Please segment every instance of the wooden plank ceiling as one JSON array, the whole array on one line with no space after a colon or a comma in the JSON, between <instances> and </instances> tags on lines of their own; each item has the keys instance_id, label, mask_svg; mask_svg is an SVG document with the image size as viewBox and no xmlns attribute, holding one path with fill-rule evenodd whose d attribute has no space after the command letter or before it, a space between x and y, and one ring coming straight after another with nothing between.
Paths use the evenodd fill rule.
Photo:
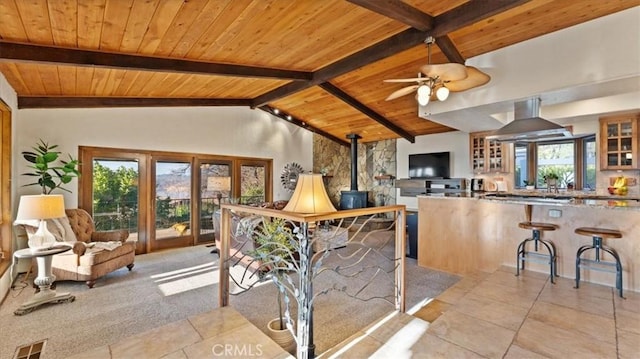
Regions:
<instances>
[{"instance_id":1,"label":"wooden plank ceiling","mask_svg":"<svg viewBox=\"0 0 640 359\"><path fill-rule=\"evenodd\" d=\"M405 96L393 101L384 100L399 85L384 84L382 79L415 77L421 66L427 63L426 36L436 37L431 63L457 62L586 21L639 5L639 0L618 1L590 0L450 0L295 0L0 0L0 71L17 93L19 108L140 106L248 106L272 112L276 109L282 118L346 145L347 133L359 133L366 142L402 137L412 142L415 136L450 131L448 127L418 117L414 96Z\"/></svg>"}]
</instances>

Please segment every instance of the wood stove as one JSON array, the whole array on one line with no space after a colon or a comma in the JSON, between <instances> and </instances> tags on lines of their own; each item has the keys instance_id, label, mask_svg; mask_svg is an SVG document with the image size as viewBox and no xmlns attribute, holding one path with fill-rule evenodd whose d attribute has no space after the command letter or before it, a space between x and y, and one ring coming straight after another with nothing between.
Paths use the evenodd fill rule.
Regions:
<instances>
[{"instance_id":1,"label":"wood stove","mask_svg":"<svg viewBox=\"0 0 640 359\"><path fill-rule=\"evenodd\" d=\"M340 209L344 210L347 209L367 208L368 192L366 191L358 191L357 150L357 140L361 138L361 136L354 134L349 134L345 136L351 140L350 156L351 160L351 185L349 191L341 191L340 205Z\"/></svg>"}]
</instances>

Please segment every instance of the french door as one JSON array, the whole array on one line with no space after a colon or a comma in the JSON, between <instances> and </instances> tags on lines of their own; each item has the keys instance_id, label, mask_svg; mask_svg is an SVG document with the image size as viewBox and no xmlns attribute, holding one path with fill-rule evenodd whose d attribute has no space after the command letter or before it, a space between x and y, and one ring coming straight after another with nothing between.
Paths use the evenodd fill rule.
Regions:
<instances>
[{"instance_id":1,"label":"french door","mask_svg":"<svg viewBox=\"0 0 640 359\"><path fill-rule=\"evenodd\" d=\"M137 240L136 250L138 254L147 252L148 228L146 221L147 213L147 207L141 204L146 203L148 199L146 188L147 176L147 165L145 156L135 153L120 151L102 151L98 149L91 151L83 151L81 146L79 159L81 164L81 175L79 179L79 207L88 211L94 219L96 230L103 231L125 229L130 233L129 238Z\"/></svg>"},{"instance_id":2,"label":"french door","mask_svg":"<svg viewBox=\"0 0 640 359\"><path fill-rule=\"evenodd\" d=\"M82 165L79 183L79 206L92 214L99 230L128 229L131 238L138 239L136 253L140 254L162 249L214 242L213 216L222 204L237 200L244 205L272 200L272 160L170 152L125 150L80 146L79 158Z\"/></svg>"},{"instance_id":3,"label":"french door","mask_svg":"<svg viewBox=\"0 0 640 359\"><path fill-rule=\"evenodd\" d=\"M194 238L192 230L193 196L192 184L194 175L192 166L193 158L186 156L151 156L151 184L150 189L151 197L150 234L150 246L152 250L186 246L192 243Z\"/></svg>"},{"instance_id":4,"label":"french door","mask_svg":"<svg viewBox=\"0 0 640 359\"><path fill-rule=\"evenodd\" d=\"M196 239L196 243L208 242L214 240L214 213L219 210L222 203L229 202L233 193L232 180L232 161L211 159L196 160L199 171L199 177L197 182L199 183L199 199L196 212L200 214L196 218L200 232Z\"/></svg>"}]
</instances>

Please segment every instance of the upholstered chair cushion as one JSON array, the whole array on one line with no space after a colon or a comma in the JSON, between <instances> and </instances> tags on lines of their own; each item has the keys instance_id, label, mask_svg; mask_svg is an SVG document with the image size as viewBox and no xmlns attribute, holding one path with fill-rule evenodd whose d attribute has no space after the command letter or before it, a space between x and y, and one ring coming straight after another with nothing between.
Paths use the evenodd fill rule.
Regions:
<instances>
[{"instance_id":1,"label":"upholstered chair cushion","mask_svg":"<svg viewBox=\"0 0 640 359\"><path fill-rule=\"evenodd\" d=\"M68 219L78 241L87 243L90 242L104 242L115 241L124 242L129 236L129 232L126 230L100 231L96 231L94 222L89 213L82 209L68 209L66 212Z\"/></svg>"}]
</instances>

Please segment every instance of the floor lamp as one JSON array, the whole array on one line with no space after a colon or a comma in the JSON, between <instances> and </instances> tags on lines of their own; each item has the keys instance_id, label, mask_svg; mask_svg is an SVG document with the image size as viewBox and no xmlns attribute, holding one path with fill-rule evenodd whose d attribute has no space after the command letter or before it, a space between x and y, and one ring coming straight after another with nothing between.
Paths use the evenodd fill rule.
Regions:
<instances>
[{"instance_id":1,"label":"floor lamp","mask_svg":"<svg viewBox=\"0 0 640 359\"><path fill-rule=\"evenodd\" d=\"M298 343L297 358L315 358L315 346L313 342L313 303L312 305L313 290L312 281L313 275L311 259L312 257L312 247L309 234L309 229L315 227L315 223L302 222L301 226L303 237L300 243L300 250L305 252L305 256L300 256L307 259L300 263L299 285L299 289L303 294L299 303L297 325L298 330L307 333L307 335L302 335L302 343ZM336 211L325 189L323 178L322 174L299 174L294 192L288 203L282 210L287 211L305 214L315 214L332 212Z\"/></svg>"}]
</instances>

